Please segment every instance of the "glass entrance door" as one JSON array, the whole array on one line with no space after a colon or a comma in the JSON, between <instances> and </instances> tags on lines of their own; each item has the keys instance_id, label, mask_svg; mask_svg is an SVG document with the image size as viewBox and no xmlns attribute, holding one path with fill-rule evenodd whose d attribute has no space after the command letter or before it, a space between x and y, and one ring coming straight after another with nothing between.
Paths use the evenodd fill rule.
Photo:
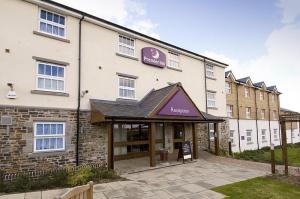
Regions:
<instances>
[{"instance_id":1,"label":"glass entrance door","mask_svg":"<svg viewBox=\"0 0 300 199\"><path fill-rule=\"evenodd\" d=\"M182 145L182 143L184 140L184 124L182 123L174 123L173 126L174 130L174 134L173 138L174 142L174 149L180 149Z\"/></svg>"}]
</instances>

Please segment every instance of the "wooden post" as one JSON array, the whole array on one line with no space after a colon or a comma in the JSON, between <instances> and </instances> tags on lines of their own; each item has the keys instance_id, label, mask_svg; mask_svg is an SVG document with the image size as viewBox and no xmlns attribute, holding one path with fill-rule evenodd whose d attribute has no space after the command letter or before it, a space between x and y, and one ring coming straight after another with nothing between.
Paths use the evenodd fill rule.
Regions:
<instances>
[{"instance_id":1,"label":"wooden post","mask_svg":"<svg viewBox=\"0 0 300 199\"><path fill-rule=\"evenodd\" d=\"M214 132L215 138L214 136L215 148L215 155L217 155L218 157L219 153L219 136L218 123L214 123Z\"/></svg>"},{"instance_id":2,"label":"wooden post","mask_svg":"<svg viewBox=\"0 0 300 199\"><path fill-rule=\"evenodd\" d=\"M274 144L271 144L271 170L272 174L275 174L275 155L274 148Z\"/></svg>"},{"instance_id":3,"label":"wooden post","mask_svg":"<svg viewBox=\"0 0 300 199\"><path fill-rule=\"evenodd\" d=\"M109 123L107 124L108 132L108 168L110 169L114 169L114 148L113 144L114 146L113 137L113 123Z\"/></svg>"},{"instance_id":4,"label":"wooden post","mask_svg":"<svg viewBox=\"0 0 300 199\"><path fill-rule=\"evenodd\" d=\"M93 183L91 180L88 184L90 185L90 189L88 191L87 195L87 199L93 199Z\"/></svg>"},{"instance_id":5,"label":"wooden post","mask_svg":"<svg viewBox=\"0 0 300 199\"><path fill-rule=\"evenodd\" d=\"M228 143L229 145L229 155L232 156L232 144L230 139Z\"/></svg>"},{"instance_id":6,"label":"wooden post","mask_svg":"<svg viewBox=\"0 0 300 199\"><path fill-rule=\"evenodd\" d=\"M192 127L193 143L193 157L194 159L198 159L199 155L198 150L198 139L196 131L195 123L192 123Z\"/></svg>"},{"instance_id":7,"label":"wooden post","mask_svg":"<svg viewBox=\"0 0 300 199\"><path fill-rule=\"evenodd\" d=\"M284 163L285 167L285 175L288 175L288 164L287 149L286 131L286 123L285 121L281 121L281 130L282 146L282 159Z\"/></svg>"},{"instance_id":8,"label":"wooden post","mask_svg":"<svg viewBox=\"0 0 300 199\"><path fill-rule=\"evenodd\" d=\"M155 143L156 139L156 123L152 122L151 124L150 131L150 141L149 139L150 143L149 145L150 147L150 167L155 167L156 165L155 147L156 141Z\"/></svg>"}]
</instances>

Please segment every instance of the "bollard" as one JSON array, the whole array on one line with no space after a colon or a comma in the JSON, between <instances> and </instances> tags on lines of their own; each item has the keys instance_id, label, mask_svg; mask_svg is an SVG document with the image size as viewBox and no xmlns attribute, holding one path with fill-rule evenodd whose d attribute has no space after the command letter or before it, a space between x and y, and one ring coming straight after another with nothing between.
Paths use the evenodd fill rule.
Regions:
<instances>
[{"instance_id":1,"label":"bollard","mask_svg":"<svg viewBox=\"0 0 300 199\"><path fill-rule=\"evenodd\" d=\"M274 145L272 142L271 147L271 170L272 174L275 174L275 154L274 149Z\"/></svg>"}]
</instances>

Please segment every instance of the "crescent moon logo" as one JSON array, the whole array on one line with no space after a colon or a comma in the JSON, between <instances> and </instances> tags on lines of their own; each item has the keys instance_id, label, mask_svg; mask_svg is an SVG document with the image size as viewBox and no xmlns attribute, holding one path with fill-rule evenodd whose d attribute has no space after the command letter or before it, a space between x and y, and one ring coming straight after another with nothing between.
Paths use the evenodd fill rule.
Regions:
<instances>
[{"instance_id":1,"label":"crescent moon logo","mask_svg":"<svg viewBox=\"0 0 300 199\"><path fill-rule=\"evenodd\" d=\"M156 49L153 53L152 57L155 59L158 59L159 57L160 56L158 51Z\"/></svg>"}]
</instances>

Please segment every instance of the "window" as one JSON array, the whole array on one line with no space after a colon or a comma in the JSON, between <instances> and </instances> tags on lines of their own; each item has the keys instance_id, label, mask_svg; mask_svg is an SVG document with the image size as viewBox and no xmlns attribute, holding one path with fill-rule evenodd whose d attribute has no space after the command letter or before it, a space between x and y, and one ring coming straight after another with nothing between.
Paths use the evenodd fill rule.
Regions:
<instances>
[{"instance_id":1,"label":"window","mask_svg":"<svg viewBox=\"0 0 300 199\"><path fill-rule=\"evenodd\" d=\"M274 129L274 141L278 141L278 129Z\"/></svg>"},{"instance_id":2,"label":"window","mask_svg":"<svg viewBox=\"0 0 300 199\"><path fill-rule=\"evenodd\" d=\"M263 129L261 130L262 142L268 141L266 139L266 129Z\"/></svg>"},{"instance_id":3,"label":"window","mask_svg":"<svg viewBox=\"0 0 300 199\"><path fill-rule=\"evenodd\" d=\"M229 135L231 143L234 144L234 133L235 131L234 130L230 130L230 137Z\"/></svg>"},{"instance_id":4,"label":"window","mask_svg":"<svg viewBox=\"0 0 300 199\"><path fill-rule=\"evenodd\" d=\"M135 99L135 79L130 78L126 77L119 77L119 97L129 99Z\"/></svg>"},{"instance_id":5,"label":"window","mask_svg":"<svg viewBox=\"0 0 300 199\"><path fill-rule=\"evenodd\" d=\"M246 130L246 137L247 143L251 143L252 141L251 133L252 135L252 130Z\"/></svg>"},{"instance_id":6,"label":"window","mask_svg":"<svg viewBox=\"0 0 300 199\"><path fill-rule=\"evenodd\" d=\"M49 34L54 36L59 37L65 38L65 33L66 27L65 23L66 19L65 16L64 16L51 12L42 9L40 10L39 25L39 31Z\"/></svg>"},{"instance_id":7,"label":"window","mask_svg":"<svg viewBox=\"0 0 300 199\"><path fill-rule=\"evenodd\" d=\"M245 97L248 98L250 97L250 88L249 87L245 87Z\"/></svg>"},{"instance_id":8,"label":"window","mask_svg":"<svg viewBox=\"0 0 300 199\"><path fill-rule=\"evenodd\" d=\"M264 99L264 94L261 90L260 92L260 100L263 101Z\"/></svg>"},{"instance_id":9,"label":"window","mask_svg":"<svg viewBox=\"0 0 300 199\"><path fill-rule=\"evenodd\" d=\"M171 68L177 69L180 70L181 68L180 69L179 59L179 55L177 53L169 52L168 55L168 60L169 58L168 62L168 66Z\"/></svg>"},{"instance_id":10,"label":"window","mask_svg":"<svg viewBox=\"0 0 300 199\"><path fill-rule=\"evenodd\" d=\"M133 57L135 56L135 40L128 37L123 36L119 35L119 53Z\"/></svg>"},{"instance_id":11,"label":"window","mask_svg":"<svg viewBox=\"0 0 300 199\"><path fill-rule=\"evenodd\" d=\"M276 95L272 94L272 101L274 104L275 100L275 96Z\"/></svg>"},{"instance_id":12,"label":"window","mask_svg":"<svg viewBox=\"0 0 300 199\"><path fill-rule=\"evenodd\" d=\"M234 117L233 116L233 105L227 105L227 116L230 118Z\"/></svg>"},{"instance_id":13,"label":"window","mask_svg":"<svg viewBox=\"0 0 300 199\"><path fill-rule=\"evenodd\" d=\"M65 68L62 66L57 65L48 63L38 62L37 73L36 86L38 90L53 91L60 92L64 92L65 90Z\"/></svg>"},{"instance_id":14,"label":"window","mask_svg":"<svg viewBox=\"0 0 300 199\"><path fill-rule=\"evenodd\" d=\"M275 110L271 113L273 113L273 119L275 120L277 117L277 112Z\"/></svg>"},{"instance_id":15,"label":"window","mask_svg":"<svg viewBox=\"0 0 300 199\"><path fill-rule=\"evenodd\" d=\"M214 140L215 133L214 130L214 123L209 123L209 130L210 140Z\"/></svg>"},{"instance_id":16,"label":"window","mask_svg":"<svg viewBox=\"0 0 300 199\"><path fill-rule=\"evenodd\" d=\"M226 94L231 94L231 83L227 82L225 84Z\"/></svg>"},{"instance_id":17,"label":"window","mask_svg":"<svg viewBox=\"0 0 300 199\"><path fill-rule=\"evenodd\" d=\"M34 124L34 151L37 152L50 151L65 150L65 123L59 122L38 122Z\"/></svg>"},{"instance_id":18,"label":"window","mask_svg":"<svg viewBox=\"0 0 300 199\"><path fill-rule=\"evenodd\" d=\"M214 66L210 64L206 64L206 76L209 77L214 77Z\"/></svg>"},{"instance_id":19,"label":"window","mask_svg":"<svg viewBox=\"0 0 300 199\"><path fill-rule=\"evenodd\" d=\"M207 92L207 105L208 107L212 107L212 108L216 107L216 93L214 92Z\"/></svg>"},{"instance_id":20,"label":"window","mask_svg":"<svg viewBox=\"0 0 300 199\"><path fill-rule=\"evenodd\" d=\"M246 107L246 118L249 119L251 118L251 108L250 107Z\"/></svg>"},{"instance_id":21,"label":"window","mask_svg":"<svg viewBox=\"0 0 300 199\"><path fill-rule=\"evenodd\" d=\"M265 119L265 109L262 109L261 112L261 118L262 120Z\"/></svg>"}]
</instances>

